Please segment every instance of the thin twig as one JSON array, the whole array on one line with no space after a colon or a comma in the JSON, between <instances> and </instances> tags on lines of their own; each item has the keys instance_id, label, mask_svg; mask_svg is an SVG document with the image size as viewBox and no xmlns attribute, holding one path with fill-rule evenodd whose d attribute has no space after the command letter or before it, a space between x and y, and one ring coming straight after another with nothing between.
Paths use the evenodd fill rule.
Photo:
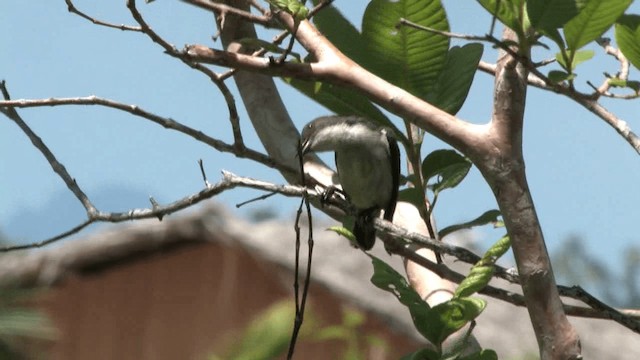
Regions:
<instances>
[{"instance_id":1,"label":"thin twig","mask_svg":"<svg viewBox=\"0 0 640 360\"><path fill-rule=\"evenodd\" d=\"M199 159L198 162L202 177L206 188L210 188L211 186L211 182L210 184L207 178L202 159Z\"/></svg>"},{"instance_id":2,"label":"thin twig","mask_svg":"<svg viewBox=\"0 0 640 360\"><path fill-rule=\"evenodd\" d=\"M283 169L283 167L277 164L268 156L257 151L244 147L239 147L232 145L211 137L198 130L183 124L170 118L160 116L143 109L136 105L122 103L109 99L92 96L86 97L64 98L32 99L25 99L0 101L0 108L25 108L49 106L82 105L97 105L120 110L151 121L165 128L185 134L222 152L231 153L238 157L251 159L269 167Z\"/></svg>"},{"instance_id":3,"label":"thin twig","mask_svg":"<svg viewBox=\"0 0 640 360\"><path fill-rule=\"evenodd\" d=\"M163 48L168 55L179 59L184 63L206 75L218 88L222 94L228 107L229 115L229 120L231 124L234 138L234 146L238 151L242 151L245 147L239 125L239 117L234 98L230 90L224 82L215 72L203 65L193 61L182 52L177 50L176 47L168 42L154 31L147 23L136 7L135 0L127 0L127 6L136 22L140 25L142 32Z\"/></svg>"},{"instance_id":4,"label":"thin twig","mask_svg":"<svg viewBox=\"0 0 640 360\"><path fill-rule=\"evenodd\" d=\"M243 206L254 202L259 201L265 200L277 194L276 192L269 192L271 193L264 194L260 196L250 199L240 203L236 204L236 208L239 208Z\"/></svg>"},{"instance_id":5,"label":"thin twig","mask_svg":"<svg viewBox=\"0 0 640 360\"><path fill-rule=\"evenodd\" d=\"M294 226L296 236L295 247L294 282L295 314L293 328L287 354L287 359L289 360L293 358L294 351L298 335L303 322L307 295L310 282L313 245L313 235L312 214L308 199L308 194L305 190L296 214L296 218ZM299 278L300 240L300 228L299 224L302 213L303 204L306 204L306 208L308 220L308 260L305 281L302 296L300 300L299 291ZM306 183L302 150L300 142L298 140L297 152L300 176L302 185Z\"/></svg>"},{"instance_id":6,"label":"thin twig","mask_svg":"<svg viewBox=\"0 0 640 360\"><path fill-rule=\"evenodd\" d=\"M71 0L65 0L68 7L68 11L77 15L91 22L96 25L103 26L110 28L118 29L123 31L127 31L142 32L142 29L140 27L121 24L119 25L103 21L90 16L81 11L77 9Z\"/></svg>"},{"instance_id":7,"label":"thin twig","mask_svg":"<svg viewBox=\"0 0 640 360\"><path fill-rule=\"evenodd\" d=\"M261 25L267 28L280 28L271 16L263 15L261 16L255 15L250 12L244 11L228 5L202 0L180 0L183 2L193 5L202 9L208 10L223 16L230 14L240 17L250 22Z\"/></svg>"},{"instance_id":8,"label":"thin twig","mask_svg":"<svg viewBox=\"0 0 640 360\"><path fill-rule=\"evenodd\" d=\"M303 315L301 312L300 307L299 274L300 244L301 244L300 235L301 229L299 225L303 207L304 199L301 199L301 201L297 211L294 226L296 236L295 243L294 277L294 284L293 282L295 308L294 321L291 338L289 344L287 355L288 360L292 359L299 331L303 321Z\"/></svg>"}]
</instances>

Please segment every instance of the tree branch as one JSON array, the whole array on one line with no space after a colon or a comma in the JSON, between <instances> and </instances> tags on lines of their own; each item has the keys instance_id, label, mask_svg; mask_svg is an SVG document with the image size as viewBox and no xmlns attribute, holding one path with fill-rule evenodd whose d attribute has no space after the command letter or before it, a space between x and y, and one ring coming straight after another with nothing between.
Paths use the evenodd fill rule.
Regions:
<instances>
[{"instance_id":1,"label":"tree branch","mask_svg":"<svg viewBox=\"0 0 640 360\"><path fill-rule=\"evenodd\" d=\"M77 9L71 0L65 0L68 7L68 11L77 15L91 22L96 25L112 28L118 29L123 31L127 31L142 32L142 29L139 27L121 24L119 25L103 21L90 16L83 12Z\"/></svg>"},{"instance_id":2,"label":"tree branch","mask_svg":"<svg viewBox=\"0 0 640 360\"><path fill-rule=\"evenodd\" d=\"M90 218L98 212L95 207L88 198L86 194L81 190L76 181L67 171L64 165L58 161L54 154L49 149L38 135L30 128L13 107L6 107L1 104L11 102L10 95L6 87L6 83L4 80L0 82L0 90L5 101L0 102L0 111L10 119L16 123L27 136L35 147L40 151L49 163L54 171L64 182L69 189L82 204Z\"/></svg>"},{"instance_id":3,"label":"tree branch","mask_svg":"<svg viewBox=\"0 0 640 360\"><path fill-rule=\"evenodd\" d=\"M261 25L267 28L282 28L273 20L272 16L264 15L260 16L252 14L250 11L244 11L232 6L204 0L180 0L183 2L193 5L202 9L208 10L213 12L219 16L225 17L229 14L232 14L245 20L253 23Z\"/></svg>"},{"instance_id":4,"label":"tree branch","mask_svg":"<svg viewBox=\"0 0 640 360\"><path fill-rule=\"evenodd\" d=\"M93 223L102 222L116 223L135 220L154 218L160 218L186 208L217 195L227 190L239 187L243 187L264 190L278 193L282 195L293 197L299 197L306 193L311 197L318 198L322 195L315 191L292 185L275 185L270 183L249 178L241 177L226 171L222 171L223 176L222 180L215 184L206 186L204 189L197 193L184 197L166 205L155 205L150 208L138 209L134 209L124 212L101 212L96 209L93 215L89 215L86 221L75 227L58 235L42 241L34 243L4 247L0 248L0 252L4 252L42 247L79 232L87 226Z\"/></svg>"},{"instance_id":5,"label":"tree branch","mask_svg":"<svg viewBox=\"0 0 640 360\"><path fill-rule=\"evenodd\" d=\"M109 99L92 96L86 97L64 98L32 99L24 99L0 101L0 109L26 108L47 106L88 105L95 105L120 110L151 121L165 128L179 132L189 136L198 141L208 145L219 151L224 152L231 153L238 157L250 159L258 162L269 167L278 169L282 171L293 171L293 170L277 163L267 156L257 151L244 147L239 147L211 137L196 129L190 127L172 119L157 115L135 105L122 103Z\"/></svg>"},{"instance_id":6,"label":"tree branch","mask_svg":"<svg viewBox=\"0 0 640 360\"><path fill-rule=\"evenodd\" d=\"M542 359L567 359L580 357L580 345L578 335L566 317L556 284L541 228L527 182L522 147L522 135L528 74L528 69L512 55L514 51L500 51L495 76L493 113L488 138L473 155L476 164L493 191L509 234L527 307L538 343ZM516 35L509 29L504 30L504 40L516 41ZM518 49L521 53L529 49Z\"/></svg>"}]
</instances>

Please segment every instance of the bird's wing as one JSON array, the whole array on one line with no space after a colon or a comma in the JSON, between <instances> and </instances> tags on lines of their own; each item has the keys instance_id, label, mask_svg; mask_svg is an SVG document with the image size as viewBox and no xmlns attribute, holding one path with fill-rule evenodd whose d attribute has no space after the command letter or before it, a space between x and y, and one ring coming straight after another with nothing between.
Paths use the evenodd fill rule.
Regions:
<instances>
[{"instance_id":1,"label":"bird's wing","mask_svg":"<svg viewBox=\"0 0 640 360\"><path fill-rule=\"evenodd\" d=\"M384 219L388 221L392 221L395 210L397 200L398 196L399 187L400 171L400 153L398 145L396 139L386 131L386 139L389 145L389 152L391 168L392 182L392 195L388 205L385 209Z\"/></svg>"}]
</instances>

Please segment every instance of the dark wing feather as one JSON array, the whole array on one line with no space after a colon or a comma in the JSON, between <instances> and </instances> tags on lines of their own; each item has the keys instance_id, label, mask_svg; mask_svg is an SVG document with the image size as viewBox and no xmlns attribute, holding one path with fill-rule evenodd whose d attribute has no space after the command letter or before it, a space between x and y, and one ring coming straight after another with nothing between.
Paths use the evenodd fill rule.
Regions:
<instances>
[{"instance_id":1,"label":"dark wing feather","mask_svg":"<svg viewBox=\"0 0 640 360\"><path fill-rule=\"evenodd\" d=\"M389 203L384 210L385 210L384 219L388 221L392 221L396 206L398 196L400 175L400 153L398 145L396 139L387 131L386 137L389 145L389 150L391 169L390 169L392 177L392 195Z\"/></svg>"}]
</instances>

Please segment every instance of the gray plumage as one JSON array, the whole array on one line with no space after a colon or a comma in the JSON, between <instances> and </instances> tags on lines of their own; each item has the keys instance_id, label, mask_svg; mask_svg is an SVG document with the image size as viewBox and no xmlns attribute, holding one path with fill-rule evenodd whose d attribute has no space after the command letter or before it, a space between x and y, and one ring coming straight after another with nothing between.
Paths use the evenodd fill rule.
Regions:
<instances>
[{"instance_id":1,"label":"gray plumage","mask_svg":"<svg viewBox=\"0 0 640 360\"><path fill-rule=\"evenodd\" d=\"M302 152L315 151L315 152L334 151L338 176L343 190L349 201L356 209L356 217L353 232L360 247L367 251L373 247L375 240L375 231L372 220L379 215L380 209L385 211L384 219L392 221L398 193L400 166L399 150L395 139L388 130L360 117L352 116L348 117L328 116L316 119L305 126L302 132Z\"/></svg>"}]
</instances>

